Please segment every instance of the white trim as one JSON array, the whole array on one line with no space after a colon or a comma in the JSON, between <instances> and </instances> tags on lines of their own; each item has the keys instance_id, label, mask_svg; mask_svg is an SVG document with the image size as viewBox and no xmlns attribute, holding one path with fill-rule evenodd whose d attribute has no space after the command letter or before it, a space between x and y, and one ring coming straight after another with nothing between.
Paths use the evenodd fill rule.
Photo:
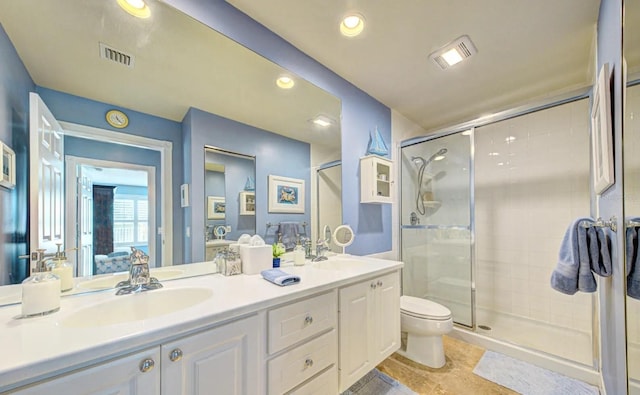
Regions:
<instances>
[{"instance_id":1,"label":"white trim","mask_svg":"<svg viewBox=\"0 0 640 395\"><path fill-rule=\"evenodd\" d=\"M150 240L152 232L161 234L162 252L162 266L172 265L173 259L173 222L172 179L172 142L154 139L136 135L108 130L66 122L59 122L64 130L66 135L94 140L107 141L114 143L159 151L161 156L161 177L160 186L161 208L163 226L156 229L150 227L149 231Z\"/></svg>"}]
</instances>

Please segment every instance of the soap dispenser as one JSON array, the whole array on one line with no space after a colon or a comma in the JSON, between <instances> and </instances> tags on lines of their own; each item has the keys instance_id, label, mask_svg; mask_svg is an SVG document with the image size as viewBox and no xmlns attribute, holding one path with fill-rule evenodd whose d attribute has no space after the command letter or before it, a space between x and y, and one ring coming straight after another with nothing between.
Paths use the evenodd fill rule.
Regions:
<instances>
[{"instance_id":1,"label":"soap dispenser","mask_svg":"<svg viewBox=\"0 0 640 395\"><path fill-rule=\"evenodd\" d=\"M61 250L61 244L57 242L57 251L49 264L50 269L51 273L59 277L61 285L61 292L65 292L69 291L73 288L74 284L73 277L73 267L67 260L65 252Z\"/></svg>"}]
</instances>

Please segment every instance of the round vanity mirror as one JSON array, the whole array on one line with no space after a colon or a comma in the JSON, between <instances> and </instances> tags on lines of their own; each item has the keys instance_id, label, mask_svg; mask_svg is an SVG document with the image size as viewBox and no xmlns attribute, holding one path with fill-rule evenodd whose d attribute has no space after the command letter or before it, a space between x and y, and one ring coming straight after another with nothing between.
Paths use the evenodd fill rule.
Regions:
<instances>
[{"instance_id":1,"label":"round vanity mirror","mask_svg":"<svg viewBox=\"0 0 640 395\"><path fill-rule=\"evenodd\" d=\"M345 248L353 243L355 235L352 229L349 225L339 225L335 230L333 234L333 240L336 245L342 248L342 253L345 254Z\"/></svg>"},{"instance_id":2,"label":"round vanity mirror","mask_svg":"<svg viewBox=\"0 0 640 395\"><path fill-rule=\"evenodd\" d=\"M222 225L221 225L214 227L214 234L218 239L222 239L226 236L227 232L227 230L226 226Z\"/></svg>"}]
</instances>

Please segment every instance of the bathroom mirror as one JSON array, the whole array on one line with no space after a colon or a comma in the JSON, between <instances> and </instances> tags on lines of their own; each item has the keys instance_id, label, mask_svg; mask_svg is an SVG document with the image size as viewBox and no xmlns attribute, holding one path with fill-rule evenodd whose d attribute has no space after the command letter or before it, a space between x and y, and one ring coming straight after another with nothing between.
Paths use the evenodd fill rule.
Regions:
<instances>
[{"instance_id":1,"label":"bathroom mirror","mask_svg":"<svg viewBox=\"0 0 640 395\"><path fill-rule=\"evenodd\" d=\"M625 1L623 39L623 56L626 62L627 73L626 77L627 83L625 94L623 135L624 201L624 213L627 227L633 227L626 232L636 233L639 228L636 224L628 221L638 222L640 215L640 157L637 153L640 148L640 4L636 1ZM627 272L635 281L627 283L626 311L627 331L627 368L630 394L640 394L640 291L638 287L640 280L639 254L636 252L626 257ZM637 238L633 245L638 248ZM630 250L627 245L627 254ZM627 243L631 242L627 237Z\"/></svg>"},{"instance_id":2,"label":"bathroom mirror","mask_svg":"<svg viewBox=\"0 0 640 395\"><path fill-rule=\"evenodd\" d=\"M346 225L341 225L337 227L333 233L333 240L336 245L342 249L342 254L346 253L345 252L345 248L353 243L355 236L354 232L350 226L345 224Z\"/></svg>"},{"instance_id":3,"label":"bathroom mirror","mask_svg":"<svg viewBox=\"0 0 640 395\"><path fill-rule=\"evenodd\" d=\"M173 240L173 256L163 258L162 265L190 263L184 252L195 239L184 238L187 225L180 205L180 186L189 174L182 174L190 158L183 156L183 126L185 115L191 107L226 119L235 124L261 131L267 142L272 136L281 135L308 143L315 158L325 158L327 153L340 153L340 100L204 25L161 2L149 1L153 16L145 20L136 19L120 10L115 1L91 2L76 0L49 2L10 0L0 2L0 82L0 101L8 104L9 110L0 109L1 125L11 125L10 130L0 130L0 138L16 151L16 188L12 191L4 191L5 218L14 218L5 231L9 236L0 242L5 255L0 270L0 286L19 282L27 275L26 262L17 259L18 255L27 253L29 182L26 171L29 160L27 99L29 91L37 91L61 122L90 130L81 139L106 155L114 152L101 131L108 130L125 137L140 136L159 142L172 141L170 166L159 167L156 176L161 184L169 172L173 181L165 187L170 191L173 232L163 232L163 218L157 218L157 229L149 229L149 235L158 235L158 244ZM129 117L128 124L109 126L105 114L116 106ZM228 134L228 130L200 131L206 144L216 145L219 136ZM275 79L285 73L295 80L295 88L285 91L276 86ZM336 121L320 131L310 121L320 113ZM130 65L120 64L101 56L110 54L117 60L129 59ZM118 141L120 146L142 148L143 144ZM130 154L123 157L128 161L147 156ZM271 164L266 161L260 165L268 172ZM6 302L0 294L0 304ZM250 196L245 196L250 207ZM203 235L204 228L196 230Z\"/></svg>"}]
</instances>

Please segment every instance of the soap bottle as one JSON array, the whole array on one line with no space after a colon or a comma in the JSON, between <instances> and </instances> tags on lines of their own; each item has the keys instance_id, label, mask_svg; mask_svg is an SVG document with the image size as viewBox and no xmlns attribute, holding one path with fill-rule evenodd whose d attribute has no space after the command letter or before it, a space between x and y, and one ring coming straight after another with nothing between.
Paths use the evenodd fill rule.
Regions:
<instances>
[{"instance_id":1,"label":"soap bottle","mask_svg":"<svg viewBox=\"0 0 640 395\"><path fill-rule=\"evenodd\" d=\"M294 265L297 266L301 266L305 264L305 257L306 253L305 248L301 245L299 236L293 251L294 259Z\"/></svg>"},{"instance_id":2,"label":"soap bottle","mask_svg":"<svg viewBox=\"0 0 640 395\"><path fill-rule=\"evenodd\" d=\"M57 246L58 250L52 259L49 265L51 273L59 277L60 279L60 291L65 292L69 291L73 288L74 284L73 277L73 269L72 265L68 262L64 251L61 251L61 244L58 243Z\"/></svg>"}]
</instances>

